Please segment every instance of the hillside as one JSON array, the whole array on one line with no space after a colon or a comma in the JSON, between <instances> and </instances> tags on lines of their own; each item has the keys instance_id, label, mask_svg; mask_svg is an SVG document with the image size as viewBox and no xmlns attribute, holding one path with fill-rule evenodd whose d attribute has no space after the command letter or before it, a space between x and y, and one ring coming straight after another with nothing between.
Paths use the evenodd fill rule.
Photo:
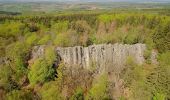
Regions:
<instances>
[{"instance_id":1,"label":"hillside","mask_svg":"<svg viewBox=\"0 0 170 100\"><path fill-rule=\"evenodd\" d=\"M170 50L170 10L165 5L161 5L165 8L137 9L133 9L128 6L129 9L123 8L96 10L83 10L77 7L78 11L70 10L64 10L59 13L54 11L45 13L39 11L26 13L23 11L16 13L13 7L7 6L7 9L0 14L0 100L169 100L170 98ZM30 3L22 4L19 6L13 6L21 11L20 6L28 7L29 11ZM41 7L44 9L49 6L48 3ZM104 6L107 7L108 3ZM86 5L84 8L87 9ZM83 6L85 5L77 4Z\"/></svg>"}]
</instances>

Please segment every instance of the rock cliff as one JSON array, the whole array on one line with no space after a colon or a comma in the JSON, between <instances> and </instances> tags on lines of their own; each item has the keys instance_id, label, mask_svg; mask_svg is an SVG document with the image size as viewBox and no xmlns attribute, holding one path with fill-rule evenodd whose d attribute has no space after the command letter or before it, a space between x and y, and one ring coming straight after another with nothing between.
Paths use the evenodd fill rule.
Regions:
<instances>
[{"instance_id":1,"label":"rock cliff","mask_svg":"<svg viewBox=\"0 0 170 100\"><path fill-rule=\"evenodd\" d=\"M86 69L90 69L90 70L94 69L100 73L100 72L105 71L109 72L110 71L120 71L123 67L126 62L127 58L130 57L134 58L135 62L139 64L141 64L144 62L144 58L143 56L146 48L145 44L136 44L132 45L122 44L102 44L98 45L92 45L88 47L77 46L73 47L56 47L55 49L57 54L67 67L71 67L73 68L78 66ZM32 58L35 59L38 57L40 57L43 55L44 49L45 46L36 46L38 47L34 47L32 54Z\"/></svg>"},{"instance_id":2,"label":"rock cliff","mask_svg":"<svg viewBox=\"0 0 170 100\"><path fill-rule=\"evenodd\" d=\"M144 58L143 56L145 48L146 48L144 44L127 45L119 44L110 45L112 44L105 45L107 44L102 44L100 45L94 45L87 47L75 46L77 47L65 47L67 48L58 47L56 48L56 52L61 58L65 64L66 65L72 67L77 66L77 65L87 69L91 69L93 66L96 70L97 68L99 72L107 70L107 72L113 70L122 68L126 62L126 59L129 57L133 57L136 63L141 64L144 62Z\"/></svg>"}]
</instances>

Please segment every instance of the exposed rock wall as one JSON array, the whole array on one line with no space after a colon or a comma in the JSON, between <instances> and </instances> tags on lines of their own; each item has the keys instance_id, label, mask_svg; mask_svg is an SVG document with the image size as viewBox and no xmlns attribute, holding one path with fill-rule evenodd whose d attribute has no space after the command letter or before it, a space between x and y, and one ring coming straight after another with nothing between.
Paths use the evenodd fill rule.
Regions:
<instances>
[{"instance_id":1,"label":"exposed rock wall","mask_svg":"<svg viewBox=\"0 0 170 100\"><path fill-rule=\"evenodd\" d=\"M110 44L106 45L107 44L102 44L100 45L94 45L87 47L78 46L74 47L58 47L56 48L56 52L61 58L65 64L66 65L69 67L76 67L77 65L87 69L90 69L94 67L94 68L99 70L96 70L100 72L108 70L107 71L107 72L115 70L115 71L119 71L124 65L126 63L127 57L131 56L132 57L133 57L136 63L141 64L144 62L144 56L143 58L144 52L144 51L146 48L145 44L138 44L130 45L124 44L126 45L120 44L113 44L115 45Z\"/></svg>"},{"instance_id":2,"label":"exposed rock wall","mask_svg":"<svg viewBox=\"0 0 170 100\"><path fill-rule=\"evenodd\" d=\"M100 72L105 71L110 72L115 71L113 72L121 71L121 70L126 62L126 61L129 56L134 58L135 62L139 64L140 64L144 63L144 59L143 55L146 48L145 44L136 44L132 45L122 44L102 44L98 45L92 45L88 47L77 46L73 47L56 47L56 53L61 59L67 67L71 67L73 68L78 66L83 68L92 70L94 69L100 73ZM44 50L45 46L44 45L42 46L36 46L32 51L32 61L37 58L42 56L44 54Z\"/></svg>"}]
</instances>

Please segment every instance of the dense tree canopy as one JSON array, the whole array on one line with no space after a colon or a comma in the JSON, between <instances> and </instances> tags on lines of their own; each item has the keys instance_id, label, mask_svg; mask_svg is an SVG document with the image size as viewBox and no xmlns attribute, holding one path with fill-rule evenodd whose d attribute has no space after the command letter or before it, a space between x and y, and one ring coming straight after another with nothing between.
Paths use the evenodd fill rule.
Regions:
<instances>
[{"instance_id":1,"label":"dense tree canopy","mask_svg":"<svg viewBox=\"0 0 170 100\"><path fill-rule=\"evenodd\" d=\"M66 70L66 66L62 63L58 65L57 56L53 47L60 46L64 47L67 46L75 46L79 45L84 46L88 46L94 44L112 44L117 43L128 44L145 43L149 49L144 56L147 61L145 64L141 65L136 64L131 58L128 58L126 67L120 75L118 75L123 81L123 85L121 88L129 92L125 96L122 92L118 98L122 100L126 99L131 100L170 100L170 63L170 16L162 14L156 14L151 12L137 13L133 12L113 13L92 13L66 14L60 15L30 16L19 15L17 16L0 16L0 92L0 96L3 95L1 99L14 100L54 100L55 97L60 100L64 99L78 100L82 100L86 99L89 100L110 99L113 94L110 94L108 77L106 72L97 79L93 79L93 71L89 72L84 69L77 69L75 73L71 70ZM46 45L43 57L37 58L31 63L28 63L32 56L31 54L33 47L39 45ZM158 65L152 65L149 61L152 48L153 50L158 51L159 55L158 59L159 63Z\"/></svg>"}]
</instances>

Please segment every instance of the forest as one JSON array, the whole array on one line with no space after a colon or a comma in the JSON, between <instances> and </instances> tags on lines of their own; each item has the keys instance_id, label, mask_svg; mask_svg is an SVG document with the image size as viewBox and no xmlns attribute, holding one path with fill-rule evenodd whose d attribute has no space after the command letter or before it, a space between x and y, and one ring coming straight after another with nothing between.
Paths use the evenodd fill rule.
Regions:
<instances>
[{"instance_id":1,"label":"forest","mask_svg":"<svg viewBox=\"0 0 170 100\"><path fill-rule=\"evenodd\" d=\"M157 10L152 9L150 10L143 10L138 12L134 10L129 11L103 11L99 12L91 11L84 11L76 13L50 14L39 15L32 16L34 15L0 15L0 100L170 100L170 13L169 9L163 9ZM140 66L130 58L127 58L126 68L120 75L120 77L123 81L123 90L126 90L126 95L124 94L116 95L116 99L112 98L112 94L109 92L107 75L104 74L100 76L98 80L93 79L90 73L83 69L74 69L78 70L78 74L71 77L70 73L64 72L65 65L61 62L57 68L54 64L56 57L54 50L54 47L65 47L82 46L86 47L95 44L116 44L114 43L127 44L131 44L142 43L147 45L147 49L144 55L146 62ZM44 57L35 60L32 65L29 61L31 52L34 46L38 46L39 45L46 45ZM150 60L151 50L158 52L158 60L159 64L153 65Z\"/></svg>"}]
</instances>

